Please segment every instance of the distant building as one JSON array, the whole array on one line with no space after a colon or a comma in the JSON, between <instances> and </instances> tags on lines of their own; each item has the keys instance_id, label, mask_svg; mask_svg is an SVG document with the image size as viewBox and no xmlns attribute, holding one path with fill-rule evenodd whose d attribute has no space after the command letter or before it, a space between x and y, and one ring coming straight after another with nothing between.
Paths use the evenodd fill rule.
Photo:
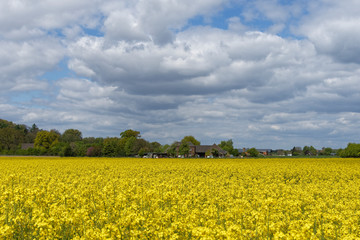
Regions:
<instances>
[{"instance_id":1,"label":"distant building","mask_svg":"<svg viewBox=\"0 0 360 240\"><path fill-rule=\"evenodd\" d=\"M270 155L272 151L272 149L256 149L259 153L260 154L266 156Z\"/></svg>"},{"instance_id":2,"label":"distant building","mask_svg":"<svg viewBox=\"0 0 360 240\"><path fill-rule=\"evenodd\" d=\"M22 143L21 145L21 149L24 150L28 150L30 148L34 148L34 143Z\"/></svg>"},{"instance_id":3,"label":"distant building","mask_svg":"<svg viewBox=\"0 0 360 240\"><path fill-rule=\"evenodd\" d=\"M208 158L215 157L224 157L227 155L227 151L224 150L214 143L213 145L195 145L190 142L188 142L189 148L190 148L188 157ZM177 155L179 155L179 148L181 144L182 143L178 142L175 144L177 145L176 148Z\"/></svg>"}]
</instances>

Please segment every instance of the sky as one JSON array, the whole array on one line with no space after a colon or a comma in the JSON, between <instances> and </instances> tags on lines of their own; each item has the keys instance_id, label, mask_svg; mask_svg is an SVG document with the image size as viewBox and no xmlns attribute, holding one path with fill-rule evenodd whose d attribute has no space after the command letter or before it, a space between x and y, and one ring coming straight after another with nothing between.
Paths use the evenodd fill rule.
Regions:
<instances>
[{"instance_id":1,"label":"sky","mask_svg":"<svg viewBox=\"0 0 360 240\"><path fill-rule=\"evenodd\" d=\"M235 147L279 148L290 149L295 146L305 146L343 148L350 142L360 142L360 13L360 1L352 0L190 0L0 0L0 118L30 126L35 122L40 129L56 129L61 132L71 128L80 130L84 137L113 137L128 129L139 130L144 139L165 144L180 140L185 136L192 135L203 144L219 143L224 140L232 139Z\"/></svg>"}]
</instances>

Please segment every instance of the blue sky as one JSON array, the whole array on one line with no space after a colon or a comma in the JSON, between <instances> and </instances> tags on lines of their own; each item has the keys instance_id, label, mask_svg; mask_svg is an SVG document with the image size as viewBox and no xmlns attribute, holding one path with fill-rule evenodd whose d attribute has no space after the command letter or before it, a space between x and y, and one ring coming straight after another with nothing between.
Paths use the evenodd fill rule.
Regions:
<instances>
[{"instance_id":1,"label":"blue sky","mask_svg":"<svg viewBox=\"0 0 360 240\"><path fill-rule=\"evenodd\" d=\"M359 142L360 124L359 96L360 33L359 29L360 15L357 10L360 6L360 2L353 0L340 1L326 0L305 1L255 0L160 1L156 0L117 1L113 0L41 1L4 0L0 5L0 118L29 125L35 123L41 128L49 130L54 127L61 132L70 128L77 128L86 136L119 136L120 132L130 128L139 130L145 139L162 143L171 143L187 135L193 135L204 144L218 143L222 140L233 139L235 147L283 148L289 149L295 146L312 145L316 147L345 147L348 142Z\"/></svg>"}]
</instances>

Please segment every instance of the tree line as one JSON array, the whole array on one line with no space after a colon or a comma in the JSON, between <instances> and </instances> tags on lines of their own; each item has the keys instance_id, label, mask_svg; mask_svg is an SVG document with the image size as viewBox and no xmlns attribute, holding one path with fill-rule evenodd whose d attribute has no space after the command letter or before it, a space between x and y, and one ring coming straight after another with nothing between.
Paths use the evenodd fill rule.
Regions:
<instances>
[{"instance_id":1,"label":"tree line","mask_svg":"<svg viewBox=\"0 0 360 240\"><path fill-rule=\"evenodd\" d=\"M110 157L121 156L131 156L152 151L161 151L161 144L154 142L149 142L141 138L140 132L130 129L120 133L120 137L97 138L91 137L82 138L82 133L76 129L67 129L62 134L57 130L54 129L49 131L40 129L34 123L31 127L21 124L15 124L6 120L0 119L0 153L10 155L43 155L66 156L106 156Z\"/></svg>"},{"instance_id":2,"label":"tree line","mask_svg":"<svg viewBox=\"0 0 360 240\"><path fill-rule=\"evenodd\" d=\"M23 124L16 124L6 120L0 119L0 154L5 155L42 155L65 156L114 157L143 156L149 152L156 153L165 153L171 157L177 157L178 155L187 156L189 155L190 148L189 144L200 145L200 142L192 136L185 136L181 141L163 145L157 142L150 142L142 138L139 131L129 129L121 132L119 137L96 138L92 137L83 137L81 131L74 129L68 129L61 133L56 128L49 131L40 129L34 124L30 127ZM245 156L256 157L261 154L254 148L250 148L245 152L241 152L233 147L233 141L230 139L226 141L222 141L217 145L227 152L229 156ZM292 156L334 155L335 151L330 148L324 148L319 152L312 146L306 146L302 149L293 147L290 151L284 151L291 153ZM342 157L360 157L360 144L353 143L349 143L345 149L340 149L335 154Z\"/></svg>"},{"instance_id":3,"label":"tree line","mask_svg":"<svg viewBox=\"0 0 360 240\"><path fill-rule=\"evenodd\" d=\"M57 129L47 130L40 129L34 124L30 127L23 124L16 124L6 120L0 119L0 154L5 155L40 155L63 156L116 157L139 156L143 156L148 153L165 153L171 157L176 157L179 155L188 156L190 149L189 144L200 145L200 142L192 136L186 136L179 142L175 142L170 145L168 144L162 145L157 142L150 142L142 138L139 131L129 129L121 132L119 137L96 138L92 137L83 137L81 131L74 129L68 129L61 133ZM238 156L239 154L237 149L234 149L232 139L220 142L219 146L231 155Z\"/></svg>"}]
</instances>

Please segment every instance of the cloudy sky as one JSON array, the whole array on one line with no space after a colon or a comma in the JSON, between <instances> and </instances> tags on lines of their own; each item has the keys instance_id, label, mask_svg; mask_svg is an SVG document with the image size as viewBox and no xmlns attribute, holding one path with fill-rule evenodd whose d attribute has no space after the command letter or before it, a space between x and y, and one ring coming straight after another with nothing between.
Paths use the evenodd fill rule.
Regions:
<instances>
[{"instance_id":1,"label":"cloudy sky","mask_svg":"<svg viewBox=\"0 0 360 240\"><path fill-rule=\"evenodd\" d=\"M140 131L145 139L162 143L171 143L187 135L193 135L204 144L218 143L222 140L232 139L236 147L282 148L289 149L295 146L312 145L316 147L345 147L348 142L360 142L360 13L360 0L350 0L146 0L0 0L0 118L31 126L34 122L42 129L56 129L61 132L70 128L77 128L86 136L119 136L120 132L130 128Z\"/></svg>"}]
</instances>

